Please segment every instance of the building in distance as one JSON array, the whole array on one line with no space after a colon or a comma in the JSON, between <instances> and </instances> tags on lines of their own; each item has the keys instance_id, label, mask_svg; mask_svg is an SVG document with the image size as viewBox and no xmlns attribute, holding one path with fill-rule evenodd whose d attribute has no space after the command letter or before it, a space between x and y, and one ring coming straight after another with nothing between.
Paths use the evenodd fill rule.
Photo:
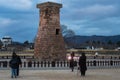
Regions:
<instances>
[{"instance_id":1,"label":"building in distance","mask_svg":"<svg viewBox=\"0 0 120 80\"><path fill-rule=\"evenodd\" d=\"M3 45L3 47L8 46L6 45L12 44L12 38L9 36L4 36L1 40L1 41Z\"/></svg>"}]
</instances>

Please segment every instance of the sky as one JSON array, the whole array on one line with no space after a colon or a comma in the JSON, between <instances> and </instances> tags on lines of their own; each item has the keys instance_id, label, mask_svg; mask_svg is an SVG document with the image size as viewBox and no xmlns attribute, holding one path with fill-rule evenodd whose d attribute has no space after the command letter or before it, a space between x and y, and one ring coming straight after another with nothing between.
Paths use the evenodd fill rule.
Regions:
<instances>
[{"instance_id":1,"label":"sky","mask_svg":"<svg viewBox=\"0 0 120 80\"><path fill-rule=\"evenodd\" d=\"M51 1L52 2L60 3L64 6L60 9L60 23L63 25L65 25L69 28L67 29L71 29L74 31L76 35L85 35L89 36L94 35L102 35L107 36L116 35L120 35L120 0L0 0L0 38L2 38L4 36L11 36L13 40L14 41L23 42L27 40L30 42L31 42L34 40L35 36L37 33L39 22L39 9L36 8L36 5L40 3Z\"/></svg>"}]
</instances>

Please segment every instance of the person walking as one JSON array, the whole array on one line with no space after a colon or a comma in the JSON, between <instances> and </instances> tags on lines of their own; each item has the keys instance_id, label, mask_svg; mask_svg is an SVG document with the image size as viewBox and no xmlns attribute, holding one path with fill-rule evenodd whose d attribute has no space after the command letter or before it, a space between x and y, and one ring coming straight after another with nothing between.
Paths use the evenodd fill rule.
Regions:
<instances>
[{"instance_id":1,"label":"person walking","mask_svg":"<svg viewBox=\"0 0 120 80\"><path fill-rule=\"evenodd\" d=\"M86 58L85 53L81 53L83 54L79 57L79 67L81 74L81 76L85 76L86 71L87 69L86 62Z\"/></svg>"},{"instance_id":2,"label":"person walking","mask_svg":"<svg viewBox=\"0 0 120 80\"><path fill-rule=\"evenodd\" d=\"M9 62L9 66L11 67L11 78L15 78L14 77L16 78L17 77L17 73L18 61L16 53L14 53L12 54L12 58Z\"/></svg>"}]
</instances>

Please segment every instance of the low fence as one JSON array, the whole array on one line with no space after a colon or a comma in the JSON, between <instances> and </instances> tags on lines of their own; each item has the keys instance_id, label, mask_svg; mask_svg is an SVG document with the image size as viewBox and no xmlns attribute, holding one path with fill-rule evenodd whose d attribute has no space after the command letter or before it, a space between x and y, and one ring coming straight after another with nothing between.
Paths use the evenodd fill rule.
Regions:
<instances>
[{"instance_id":1,"label":"low fence","mask_svg":"<svg viewBox=\"0 0 120 80\"><path fill-rule=\"evenodd\" d=\"M96 56L98 57L94 56L87 56L87 59L120 59L120 56L116 55L117 56ZM34 56L30 54L28 54L24 55L26 56L22 55L19 54L21 59L34 59ZM0 56L0 59L11 59L12 58L11 55L7 56L5 55L3 56L4 55Z\"/></svg>"},{"instance_id":2,"label":"low fence","mask_svg":"<svg viewBox=\"0 0 120 80\"><path fill-rule=\"evenodd\" d=\"M53 62L47 61L43 61L39 62L35 61L26 61L22 62L21 70L22 69L42 69L57 68L61 69L60 68L62 69L65 68L65 69L69 68L69 63L71 62L67 61L51 61ZM104 60L90 59L92 60L87 60L86 64L88 68L93 68L108 67L112 67L110 68L115 67L120 67L120 60L119 59L117 60ZM0 61L0 69L9 69L9 61ZM79 62L75 61L75 67L78 67L78 63Z\"/></svg>"}]
</instances>

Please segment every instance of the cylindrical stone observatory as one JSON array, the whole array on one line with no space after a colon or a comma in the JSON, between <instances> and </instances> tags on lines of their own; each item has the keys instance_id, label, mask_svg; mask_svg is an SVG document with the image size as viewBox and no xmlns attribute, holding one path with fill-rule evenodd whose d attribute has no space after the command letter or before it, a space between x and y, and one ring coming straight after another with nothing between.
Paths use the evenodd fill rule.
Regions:
<instances>
[{"instance_id":1,"label":"cylindrical stone observatory","mask_svg":"<svg viewBox=\"0 0 120 80\"><path fill-rule=\"evenodd\" d=\"M66 58L66 53L64 40L62 36L60 25L60 16L59 11L60 13L60 8L62 8L62 4L55 3L51 2L44 2L46 3L37 4L37 8L41 9L40 10L40 18L38 32L36 38L34 49L34 54L35 58L41 61L46 60L53 61L57 60L57 61L61 60L65 60Z\"/></svg>"}]
</instances>

